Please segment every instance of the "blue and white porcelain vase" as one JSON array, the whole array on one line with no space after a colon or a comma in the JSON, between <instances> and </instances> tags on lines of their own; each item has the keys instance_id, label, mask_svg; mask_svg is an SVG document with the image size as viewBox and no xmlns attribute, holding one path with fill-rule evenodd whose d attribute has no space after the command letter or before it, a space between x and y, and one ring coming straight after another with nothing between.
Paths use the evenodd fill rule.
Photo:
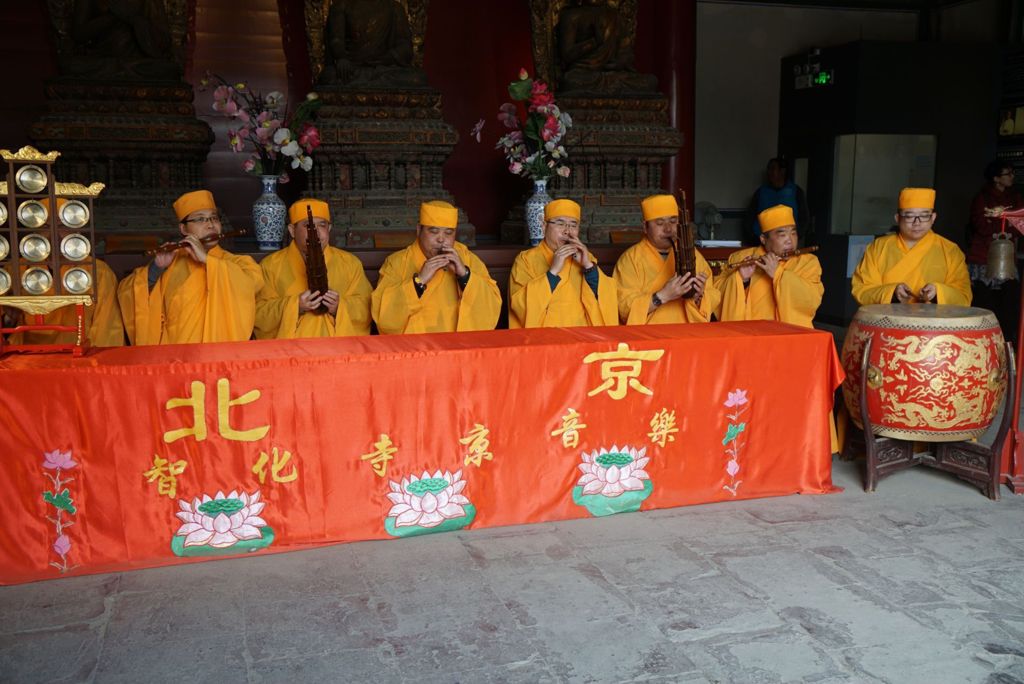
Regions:
<instances>
[{"instance_id":1,"label":"blue and white porcelain vase","mask_svg":"<svg viewBox=\"0 0 1024 684\"><path fill-rule=\"evenodd\" d=\"M540 244L544 237L544 207L553 199L546 193L547 179L534 179L534 192L527 200L525 204L525 212L529 243L532 247Z\"/></svg>"},{"instance_id":2,"label":"blue and white porcelain vase","mask_svg":"<svg viewBox=\"0 0 1024 684\"><path fill-rule=\"evenodd\" d=\"M252 209L253 223L260 251L273 251L281 248L286 226L287 207L277 194L278 175L260 175L263 193L254 203Z\"/></svg>"}]
</instances>

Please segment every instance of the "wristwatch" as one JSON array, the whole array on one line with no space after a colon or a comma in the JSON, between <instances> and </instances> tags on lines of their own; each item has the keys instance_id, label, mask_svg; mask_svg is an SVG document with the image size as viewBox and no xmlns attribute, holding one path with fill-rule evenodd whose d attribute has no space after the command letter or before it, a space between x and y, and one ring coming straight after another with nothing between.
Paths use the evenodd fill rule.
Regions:
<instances>
[{"instance_id":1,"label":"wristwatch","mask_svg":"<svg viewBox=\"0 0 1024 684\"><path fill-rule=\"evenodd\" d=\"M657 293L656 293L652 295L652 299L651 300L655 307L660 307L664 303L658 295Z\"/></svg>"}]
</instances>

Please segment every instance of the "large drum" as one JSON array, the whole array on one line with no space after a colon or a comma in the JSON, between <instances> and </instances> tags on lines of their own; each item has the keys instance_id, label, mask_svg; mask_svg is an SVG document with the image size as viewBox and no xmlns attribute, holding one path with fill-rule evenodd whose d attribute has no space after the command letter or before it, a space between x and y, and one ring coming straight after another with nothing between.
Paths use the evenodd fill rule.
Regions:
<instances>
[{"instance_id":1,"label":"large drum","mask_svg":"<svg viewBox=\"0 0 1024 684\"><path fill-rule=\"evenodd\" d=\"M861 360L866 340L872 339L867 370L867 396L868 414L875 434L898 439L943 442L981 437L993 420L1006 390L1006 352L1000 327L994 313L984 309L954 306L915 304L864 305L857 312L847 332L841 355L846 378L843 384L844 399L851 418L860 427Z\"/></svg>"}]
</instances>

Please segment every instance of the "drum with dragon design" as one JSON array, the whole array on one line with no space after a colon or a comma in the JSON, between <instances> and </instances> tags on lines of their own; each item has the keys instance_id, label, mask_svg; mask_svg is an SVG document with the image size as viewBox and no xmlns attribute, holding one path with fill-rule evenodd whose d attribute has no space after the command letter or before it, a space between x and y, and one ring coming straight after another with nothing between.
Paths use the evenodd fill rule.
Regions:
<instances>
[{"instance_id":1,"label":"drum with dragon design","mask_svg":"<svg viewBox=\"0 0 1024 684\"><path fill-rule=\"evenodd\" d=\"M921 304L884 304L863 306L858 310L847 332L841 355L846 378L843 384L843 396L851 418L860 427L861 360L866 340L872 340L867 369L867 396L868 414L875 434L898 439L940 442L976 438L984 434L996 415L1006 390L1006 354L1002 333L995 315L988 310L968 307Z\"/></svg>"}]
</instances>

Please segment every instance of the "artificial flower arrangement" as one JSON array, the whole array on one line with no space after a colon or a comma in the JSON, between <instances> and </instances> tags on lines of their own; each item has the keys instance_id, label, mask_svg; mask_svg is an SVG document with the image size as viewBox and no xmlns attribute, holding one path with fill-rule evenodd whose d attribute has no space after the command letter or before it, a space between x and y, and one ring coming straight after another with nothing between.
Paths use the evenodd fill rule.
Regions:
<instances>
[{"instance_id":1,"label":"artificial flower arrangement","mask_svg":"<svg viewBox=\"0 0 1024 684\"><path fill-rule=\"evenodd\" d=\"M503 103L499 109L498 121L511 131L500 138L495 147L503 151L509 164L509 172L538 181L557 175L567 178L572 171L567 164L567 153L562 143L573 122L569 114L560 110L554 99L554 94L543 80L531 78L525 69L521 69L517 80L509 84L508 91L514 102ZM484 122L481 118L471 133L479 143ZM520 113L526 114L521 121Z\"/></svg>"},{"instance_id":2,"label":"artificial flower arrangement","mask_svg":"<svg viewBox=\"0 0 1024 684\"><path fill-rule=\"evenodd\" d=\"M277 91L270 92L265 96L249 88L245 82L230 83L219 76L208 73L201 81L202 90L215 82L213 109L221 115L238 120L238 127L228 129L229 147L235 152L245 152L247 142L252 146L251 156L242 164L243 170L254 175L271 175L279 177L283 183L287 181L286 164L290 163L290 168L309 171L313 166L312 153L321 144L319 132L311 120L322 103L315 92L310 92L294 110L289 111L285 95Z\"/></svg>"}]
</instances>

